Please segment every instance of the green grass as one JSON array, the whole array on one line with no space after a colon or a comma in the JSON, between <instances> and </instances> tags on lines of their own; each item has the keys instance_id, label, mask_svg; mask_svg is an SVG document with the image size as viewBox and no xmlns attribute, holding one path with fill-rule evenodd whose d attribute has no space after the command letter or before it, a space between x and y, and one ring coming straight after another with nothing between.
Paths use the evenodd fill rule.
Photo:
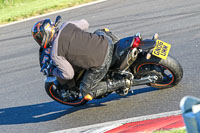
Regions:
<instances>
[{"instance_id":1,"label":"green grass","mask_svg":"<svg viewBox=\"0 0 200 133\"><path fill-rule=\"evenodd\" d=\"M162 131L156 131L152 133L187 133L186 129L172 129L174 130Z\"/></svg>"},{"instance_id":2,"label":"green grass","mask_svg":"<svg viewBox=\"0 0 200 133\"><path fill-rule=\"evenodd\" d=\"M94 1L96 0L0 0L0 24L7 23L22 19L27 18L33 16L39 15L53 11L60 9L61 9L78 5L89 2Z\"/></svg>"}]
</instances>

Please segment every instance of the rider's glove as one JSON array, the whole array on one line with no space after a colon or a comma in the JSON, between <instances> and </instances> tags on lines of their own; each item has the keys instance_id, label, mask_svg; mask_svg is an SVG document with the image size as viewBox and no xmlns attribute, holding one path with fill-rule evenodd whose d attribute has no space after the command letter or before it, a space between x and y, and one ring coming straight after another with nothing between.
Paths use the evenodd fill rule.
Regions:
<instances>
[{"instance_id":1,"label":"rider's glove","mask_svg":"<svg viewBox=\"0 0 200 133\"><path fill-rule=\"evenodd\" d=\"M53 69L56 67L54 66L52 61L51 60L48 66L47 66L43 73L45 74L43 75L52 76L53 76Z\"/></svg>"},{"instance_id":2,"label":"rider's glove","mask_svg":"<svg viewBox=\"0 0 200 133\"><path fill-rule=\"evenodd\" d=\"M48 49L44 49L43 54L43 58L41 63L44 65L46 62L49 62L50 56L50 48L46 48Z\"/></svg>"}]
</instances>

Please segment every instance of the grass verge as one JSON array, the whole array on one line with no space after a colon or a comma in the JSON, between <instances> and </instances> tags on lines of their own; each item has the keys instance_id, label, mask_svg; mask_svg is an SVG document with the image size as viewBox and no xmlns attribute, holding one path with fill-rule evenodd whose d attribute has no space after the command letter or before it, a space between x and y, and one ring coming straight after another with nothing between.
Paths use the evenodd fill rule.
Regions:
<instances>
[{"instance_id":1,"label":"grass verge","mask_svg":"<svg viewBox=\"0 0 200 133\"><path fill-rule=\"evenodd\" d=\"M160 130L162 131L156 131L152 133L187 133L186 129L171 129L173 130L164 131Z\"/></svg>"},{"instance_id":2,"label":"grass verge","mask_svg":"<svg viewBox=\"0 0 200 133\"><path fill-rule=\"evenodd\" d=\"M39 15L57 10L66 8L78 5L89 2L94 1L96 0L0 0L0 24L3 24L19 20L33 16Z\"/></svg>"}]
</instances>

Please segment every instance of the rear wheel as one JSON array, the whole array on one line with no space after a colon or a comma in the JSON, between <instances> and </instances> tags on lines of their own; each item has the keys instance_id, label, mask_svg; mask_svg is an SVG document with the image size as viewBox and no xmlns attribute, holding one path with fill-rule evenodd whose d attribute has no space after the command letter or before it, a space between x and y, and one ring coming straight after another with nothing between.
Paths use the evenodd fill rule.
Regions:
<instances>
[{"instance_id":1,"label":"rear wheel","mask_svg":"<svg viewBox=\"0 0 200 133\"><path fill-rule=\"evenodd\" d=\"M45 89L47 93L51 98L60 103L67 105L73 106L77 106L85 104L87 101L83 99L84 98L80 95L80 91L77 89L69 90L65 89L61 89L58 87L52 82L45 82Z\"/></svg>"},{"instance_id":2,"label":"rear wheel","mask_svg":"<svg viewBox=\"0 0 200 133\"><path fill-rule=\"evenodd\" d=\"M147 61L146 56L143 56L137 60L132 66L132 68L134 75L137 75L139 72L140 74L138 75L142 75L141 73L148 73L148 71L151 75L153 74L157 76L158 78L158 79L155 83L151 83L147 85L154 87L155 88L164 89L172 87L178 84L181 80L183 76L183 70L181 66L177 60L172 57L168 56L169 57L165 60L153 56L148 60ZM136 76L136 78L140 78L142 77L138 77ZM147 76L146 74L145 76Z\"/></svg>"}]
</instances>

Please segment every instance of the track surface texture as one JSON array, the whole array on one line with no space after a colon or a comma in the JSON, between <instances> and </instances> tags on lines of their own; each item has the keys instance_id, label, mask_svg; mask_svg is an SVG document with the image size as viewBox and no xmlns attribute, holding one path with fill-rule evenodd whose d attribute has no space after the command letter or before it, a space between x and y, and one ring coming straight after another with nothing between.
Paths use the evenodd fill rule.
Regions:
<instances>
[{"instance_id":1,"label":"track surface texture","mask_svg":"<svg viewBox=\"0 0 200 133\"><path fill-rule=\"evenodd\" d=\"M0 28L0 103L0 132L9 133L17 133L24 132L28 133L45 132L49 132L111 121L154 114L171 111L179 110L179 103L182 97L186 95L190 95L198 97L200 94L200 79L200 72L200 0L192 0L188 1L184 0L156 0L152 1L146 0L109 0L101 3L72 10L12 25ZM54 20L58 14L62 16L64 21L75 20L84 18L88 20L90 24L90 33L97 29L107 27L116 35L121 38L133 35L140 31L144 38L151 38L155 32L159 33L159 39L172 44L170 54L180 62L183 68L184 74L183 78L180 84L176 87L164 90L159 90L146 86L133 87L134 93L125 97L121 97L115 94L100 100L94 100L83 106L77 107L64 106L54 101L47 96L44 87L44 76L39 72L40 68L38 62L38 51L39 47L33 39L31 33L31 29L35 22L44 18L50 18Z\"/></svg>"}]
</instances>

